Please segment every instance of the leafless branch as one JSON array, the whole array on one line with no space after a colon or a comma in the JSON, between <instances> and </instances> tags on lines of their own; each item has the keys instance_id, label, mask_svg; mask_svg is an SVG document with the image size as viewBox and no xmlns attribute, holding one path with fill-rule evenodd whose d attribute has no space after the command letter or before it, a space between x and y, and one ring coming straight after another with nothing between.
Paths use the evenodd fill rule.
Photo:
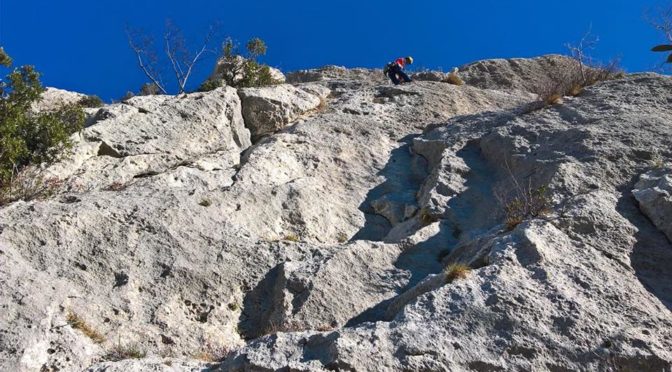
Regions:
<instances>
[{"instance_id":1,"label":"leafless branch","mask_svg":"<svg viewBox=\"0 0 672 372\"><path fill-rule=\"evenodd\" d=\"M185 39L180 29L172 22L169 19L166 23L166 30L163 36L164 51L174 75L178 88L178 94L184 93L189 79L196 65L209 53L215 53L213 50L209 49L210 43L216 35L217 28L217 24L211 25L202 45L196 54L192 56L187 47ZM154 52L151 38L137 31L134 31L127 28L127 34L130 46L136 55L139 67L147 77L163 94L167 94L166 86L163 83L158 68L158 58Z\"/></svg>"},{"instance_id":2,"label":"leafless branch","mask_svg":"<svg viewBox=\"0 0 672 372\"><path fill-rule=\"evenodd\" d=\"M184 93L186 89L186 85L192 73L194 68L203 58L206 53L214 53L214 51L210 50L209 46L216 32L216 25L211 25L199 51L192 57L186 46L186 42L182 33L171 21L166 22L166 32L164 36L165 46L165 51L171 63L178 85L179 93Z\"/></svg>"},{"instance_id":3,"label":"leafless branch","mask_svg":"<svg viewBox=\"0 0 672 372\"><path fill-rule=\"evenodd\" d=\"M138 65L141 70L150 81L158 87L163 94L168 94L162 83L160 75L156 66L157 64L157 56L151 52L152 48L151 49L152 42L151 38L142 34L138 30L133 30L127 27L126 32L129 44L131 48L136 55Z\"/></svg>"},{"instance_id":4,"label":"leafless branch","mask_svg":"<svg viewBox=\"0 0 672 372\"><path fill-rule=\"evenodd\" d=\"M649 9L645 14L645 20L655 29L661 32L664 36L668 42L672 43L672 4L667 6L661 6L654 9L653 10Z\"/></svg>"},{"instance_id":5,"label":"leafless branch","mask_svg":"<svg viewBox=\"0 0 672 372\"><path fill-rule=\"evenodd\" d=\"M566 44L572 58L576 60L579 65L580 73L583 80L586 80L586 74L585 67L592 64L592 58L589 53L590 50L594 50L599 41L599 37L592 34L592 23L587 32L582 37L578 44Z\"/></svg>"}]
</instances>

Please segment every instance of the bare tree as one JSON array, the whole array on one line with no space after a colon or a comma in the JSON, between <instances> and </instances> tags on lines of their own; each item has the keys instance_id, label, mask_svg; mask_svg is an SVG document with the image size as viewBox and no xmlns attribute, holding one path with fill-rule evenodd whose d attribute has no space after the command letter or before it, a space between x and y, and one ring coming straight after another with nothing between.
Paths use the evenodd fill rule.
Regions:
<instances>
[{"instance_id":1,"label":"bare tree","mask_svg":"<svg viewBox=\"0 0 672 372\"><path fill-rule=\"evenodd\" d=\"M652 52L672 52L672 5L668 5L668 6L656 8L653 12L650 9L645 16L649 24L654 28L662 33L667 42L667 44L658 45L652 48ZM666 65L672 63L672 54L669 54L667 60L660 66L661 70L665 70Z\"/></svg>"},{"instance_id":2,"label":"bare tree","mask_svg":"<svg viewBox=\"0 0 672 372\"><path fill-rule=\"evenodd\" d=\"M622 75L619 58L615 58L606 64L601 63L590 55L599 42L599 38L592 34L592 24L588 30L576 44L569 43L565 44L571 58L567 63L561 63L547 71L547 78L539 81L533 89L538 96L542 105L534 104L527 108L532 111L542 108L546 105L553 105L562 102L562 98L566 96L578 96L587 87L599 82L617 78Z\"/></svg>"},{"instance_id":3,"label":"bare tree","mask_svg":"<svg viewBox=\"0 0 672 372\"><path fill-rule=\"evenodd\" d=\"M145 75L163 94L168 94L162 82L161 74L158 67L158 57L153 48L153 39L138 30L127 27L126 30L129 45L136 55L138 66Z\"/></svg>"},{"instance_id":4,"label":"bare tree","mask_svg":"<svg viewBox=\"0 0 672 372\"><path fill-rule=\"evenodd\" d=\"M585 33L577 44L573 44L567 43L566 46L568 49L571 57L577 61L582 81L583 80L587 80L586 73L586 66L593 64L592 58L589 53L594 50L599 41L599 37L592 34L592 23L586 33Z\"/></svg>"},{"instance_id":5,"label":"bare tree","mask_svg":"<svg viewBox=\"0 0 672 372\"><path fill-rule=\"evenodd\" d=\"M217 28L216 24L211 25L198 51L194 53L190 52L182 31L169 19L166 23L166 29L163 36L164 52L174 76L178 89L178 94L184 93L189 79L198 63L202 61L208 54L215 53L210 47L212 40L215 36ZM127 28L127 35L130 47L136 55L139 67L148 79L164 94L168 94L168 90L162 79L161 69L159 68L160 62L157 54L154 49L153 39L139 31Z\"/></svg>"}]
</instances>

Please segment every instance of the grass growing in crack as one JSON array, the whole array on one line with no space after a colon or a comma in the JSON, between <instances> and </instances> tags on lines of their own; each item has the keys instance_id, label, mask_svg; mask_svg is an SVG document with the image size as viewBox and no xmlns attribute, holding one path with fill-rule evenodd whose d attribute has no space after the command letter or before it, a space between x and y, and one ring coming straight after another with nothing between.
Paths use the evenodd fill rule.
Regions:
<instances>
[{"instance_id":1,"label":"grass growing in crack","mask_svg":"<svg viewBox=\"0 0 672 372\"><path fill-rule=\"evenodd\" d=\"M544 185L534 188L532 185L532 180L528 178L527 184L517 178L505 159L504 165L510 176L510 183L501 187L499 190L493 190L495 196L501 206L504 213L504 222L507 230L510 231L527 219L543 217L552 211L552 202L548 194L548 187Z\"/></svg>"},{"instance_id":2,"label":"grass growing in crack","mask_svg":"<svg viewBox=\"0 0 672 372\"><path fill-rule=\"evenodd\" d=\"M297 234L293 233L286 233L282 240L287 241L296 242L300 242L301 239L300 238Z\"/></svg>"},{"instance_id":3,"label":"grass growing in crack","mask_svg":"<svg viewBox=\"0 0 672 372\"><path fill-rule=\"evenodd\" d=\"M467 265L460 263L453 263L446 268L445 272L446 278L446 282L449 283L459 279L463 279L467 277L471 271L471 268Z\"/></svg>"},{"instance_id":4,"label":"grass growing in crack","mask_svg":"<svg viewBox=\"0 0 672 372\"><path fill-rule=\"evenodd\" d=\"M418 218L422 225L426 226L438 221L440 219L437 217L432 215L426 208L422 208L418 214Z\"/></svg>"},{"instance_id":5,"label":"grass growing in crack","mask_svg":"<svg viewBox=\"0 0 672 372\"><path fill-rule=\"evenodd\" d=\"M227 358L231 353L231 349L223 346L218 345L214 345L210 343L206 343L208 344L203 345L199 351L193 354L193 358L199 360L210 363L213 363L221 361Z\"/></svg>"},{"instance_id":6,"label":"grass growing in crack","mask_svg":"<svg viewBox=\"0 0 672 372\"><path fill-rule=\"evenodd\" d=\"M345 233L341 232L339 232L338 234L337 232L336 238L339 243L344 243L348 241L349 240L347 235Z\"/></svg>"},{"instance_id":7,"label":"grass growing in crack","mask_svg":"<svg viewBox=\"0 0 672 372\"><path fill-rule=\"evenodd\" d=\"M659 154L655 154L651 160L652 167L655 169L661 169L665 167L666 166L665 159L661 156Z\"/></svg>"},{"instance_id":8,"label":"grass growing in crack","mask_svg":"<svg viewBox=\"0 0 672 372\"><path fill-rule=\"evenodd\" d=\"M105 341L105 337L90 325L81 317L77 314L73 312L69 312L66 317L67 322L72 328L80 331L89 338L95 343L101 343Z\"/></svg>"},{"instance_id":9,"label":"grass growing in crack","mask_svg":"<svg viewBox=\"0 0 672 372\"><path fill-rule=\"evenodd\" d=\"M320 102L318 106L316 107L315 111L318 112L324 112L328 107L328 102L326 98L322 97L320 97Z\"/></svg>"},{"instance_id":10,"label":"grass growing in crack","mask_svg":"<svg viewBox=\"0 0 672 372\"><path fill-rule=\"evenodd\" d=\"M505 214L505 224L508 231L512 230L521 223L527 219L531 218L542 217L550 211L550 200L547 195L547 188L544 186L535 189L528 188L520 191L517 195L503 203L503 207Z\"/></svg>"},{"instance_id":11,"label":"grass growing in crack","mask_svg":"<svg viewBox=\"0 0 672 372\"><path fill-rule=\"evenodd\" d=\"M18 174L6 185L0 185L0 206L4 205L17 200L22 200L27 201L39 199L44 199L53 196L63 184L63 181L55 177L45 178L41 175L39 170L25 171Z\"/></svg>"},{"instance_id":12,"label":"grass growing in crack","mask_svg":"<svg viewBox=\"0 0 672 372\"><path fill-rule=\"evenodd\" d=\"M104 190L109 191L121 191L127 188L129 186L120 181L115 181L104 189Z\"/></svg>"},{"instance_id":13,"label":"grass growing in crack","mask_svg":"<svg viewBox=\"0 0 672 372\"><path fill-rule=\"evenodd\" d=\"M140 359L146 357L146 352L140 348L139 344L134 344L122 345L118 342L102 359L115 362L130 359Z\"/></svg>"}]
</instances>

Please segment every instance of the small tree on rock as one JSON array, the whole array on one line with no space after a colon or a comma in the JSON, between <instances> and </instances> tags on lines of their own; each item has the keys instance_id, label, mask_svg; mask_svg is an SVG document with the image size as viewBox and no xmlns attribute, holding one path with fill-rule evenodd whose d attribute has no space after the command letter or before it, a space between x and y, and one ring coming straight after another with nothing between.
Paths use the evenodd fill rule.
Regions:
<instances>
[{"instance_id":1,"label":"small tree on rock","mask_svg":"<svg viewBox=\"0 0 672 372\"><path fill-rule=\"evenodd\" d=\"M70 135L83 127L85 116L80 104L66 105L54 111L48 112L36 112L31 108L39 100L44 89L39 80L39 73L31 66L22 66L11 71L4 80L0 80L0 204L3 200L12 199L15 178L25 167L31 164L50 163L58 159L64 149L71 146ZM0 59L5 67L11 67L11 59L0 47Z\"/></svg>"},{"instance_id":2,"label":"small tree on rock","mask_svg":"<svg viewBox=\"0 0 672 372\"><path fill-rule=\"evenodd\" d=\"M0 47L0 65L6 67L10 67L12 63L13 62L11 58L4 50L4 48Z\"/></svg>"},{"instance_id":3,"label":"small tree on rock","mask_svg":"<svg viewBox=\"0 0 672 372\"><path fill-rule=\"evenodd\" d=\"M267 46L263 40L259 38L251 38L246 45L246 55L244 56L240 53L238 45L231 38L227 38L222 47L222 54L218 63L216 74L218 78L222 80L225 85L236 87L255 87L273 85L279 82L274 78L269 66L259 63L258 58L266 54L267 50ZM207 90L222 85L213 80L208 80L201 86L201 90Z\"/></svg>"}]
</instances>

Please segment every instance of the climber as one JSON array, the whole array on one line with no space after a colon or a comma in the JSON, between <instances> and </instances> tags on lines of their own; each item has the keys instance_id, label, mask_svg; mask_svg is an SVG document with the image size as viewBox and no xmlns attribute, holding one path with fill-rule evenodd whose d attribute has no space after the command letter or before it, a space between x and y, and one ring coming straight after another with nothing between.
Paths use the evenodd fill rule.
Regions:
<instances>
[{"instance_id":1,"label":"climber","mask_svg":"<svg viewBox=\"0 0 672 372\"><path fill-rule=\"evenodd\" d=\"M403 70L406 64L413 64L413 58L409 56L404 58L399 58L392 62L387 65L384 70L385 75L389 77L394 84L397 85L401 83L402 81L407 83L412 81L408 76Z\"/></svg>"}]
</instances>

